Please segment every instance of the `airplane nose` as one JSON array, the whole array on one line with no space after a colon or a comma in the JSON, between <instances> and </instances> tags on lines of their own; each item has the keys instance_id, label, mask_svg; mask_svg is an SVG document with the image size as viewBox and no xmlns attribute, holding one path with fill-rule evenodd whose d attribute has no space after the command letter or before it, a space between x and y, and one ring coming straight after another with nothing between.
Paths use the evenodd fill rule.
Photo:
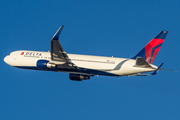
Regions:
<instances>
[{"instance_id":1,"label":"airplane nose","mask_svg":"<svg viewBox=\"0 0 180 120\"><path fill-rule=\"evenodd\" d=\"M8 64L9 55L8 57L7 55L4 59L4 62Z\"/></svg>"}]
</instances>

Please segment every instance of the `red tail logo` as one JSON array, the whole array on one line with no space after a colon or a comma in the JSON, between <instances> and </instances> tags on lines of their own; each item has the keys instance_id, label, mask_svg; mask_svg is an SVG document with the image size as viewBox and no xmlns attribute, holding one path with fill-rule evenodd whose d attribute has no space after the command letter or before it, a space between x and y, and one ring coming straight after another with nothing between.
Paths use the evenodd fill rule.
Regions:
<instances>
[{"instance_id":1,"label":"red tail logo","mask_svg":"<svg viewBox=\"0 0 180 120\"><path fill-rule=\"evenodd\" d=\"M149 63L150 63L152 64L155 58L163 43L165 39L167 34L168 34L168 31L162 31L153 39L139 52L133 57L132 58L132 59L136 59L137 57L141 57Z\"/></svg>"}]
</instances>

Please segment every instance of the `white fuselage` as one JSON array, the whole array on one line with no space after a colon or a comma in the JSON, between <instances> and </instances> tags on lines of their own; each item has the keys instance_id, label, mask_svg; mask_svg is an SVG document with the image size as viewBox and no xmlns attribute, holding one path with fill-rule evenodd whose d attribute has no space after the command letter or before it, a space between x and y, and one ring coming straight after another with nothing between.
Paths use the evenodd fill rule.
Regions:
<instances>
[{"instance_id":1,"label":"white fuselage","mask_svg":"<svg viewBox=\"0 0 180 120\"><path fill-rule=\"evenodd\" d=\"M107 57L96 56L86 55L71 54L67 54L73 63L80 68L82 68L83 71L79 72L75 71L69 71L69 72L69 73L73 73L86 74L86 70L88 70L88 74L95 75L115 76L123 76L134 75L147 72L154 71L158 68L157 67L151 64L151 66L154 68L144 68L134 67L136 60L132 59L121 58ZM38 71L37 65L37 61L40 60L46 60L50 63L59 64L63 64L62 62L52 61L51 58L50 52L30 51L22 50L18 50L20 51L15 51L10 53L10 55L6 56L4 59L5 62L10 65L15 67L29 69L37 69ZM61 72L68 72L68 71L58 70L54 70L54 71ZM94 72L89 72L89 71L93 71Z\"/></svg>"}]
</instances>

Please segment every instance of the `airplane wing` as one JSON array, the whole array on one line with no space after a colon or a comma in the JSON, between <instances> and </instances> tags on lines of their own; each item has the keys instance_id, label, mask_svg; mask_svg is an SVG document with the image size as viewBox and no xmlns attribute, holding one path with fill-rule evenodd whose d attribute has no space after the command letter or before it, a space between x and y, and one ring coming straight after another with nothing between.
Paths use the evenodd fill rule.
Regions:
<instances>
[{"instance_id":1,"label":"airplane wing","mask_svg":"<svg viewBox=\"0 0 180 120\"><path fill-rule=\"evenodd\" d=\"M51 58L53 61L68 62L66 61L70 58L68 56L62 47L59 41L59 36L64 26L61 26L58 30L54 35L51 41Z\"/></svg>"},{"instance_id":2,"label":"airplane wing","mask_svg":"<svg viewBox=\"0 0 180 120\"><path fill-rule=\"evenodd\" d=\"M51 41L51 60L55 61L64 62L64 64L62 65L57 65L57 68L62 68L66 69L64 68L71 69L77 69L77 65L76 67L75 64L71 62L71 60L68 56L67 54L62 47L59 41L59 37L62 30L64 26L61 26L54 35Z\"/></svg>"}]
</instances>

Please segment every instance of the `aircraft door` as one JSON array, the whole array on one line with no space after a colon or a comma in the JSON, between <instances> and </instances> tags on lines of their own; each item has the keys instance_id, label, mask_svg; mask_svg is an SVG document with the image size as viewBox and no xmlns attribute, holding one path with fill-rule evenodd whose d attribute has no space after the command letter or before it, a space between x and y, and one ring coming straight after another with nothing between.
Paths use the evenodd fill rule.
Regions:
<instances>
[{"instance_id":1,"label":"aircraft door","mask_svg":"<svg viewBox=\"0 0 180 120\"><path fill-rule=\"evenodd\" d=\"M13 59L13 60L17 60L17 53L11 53L11 55Z\"/></svg>"}]
</instances>

